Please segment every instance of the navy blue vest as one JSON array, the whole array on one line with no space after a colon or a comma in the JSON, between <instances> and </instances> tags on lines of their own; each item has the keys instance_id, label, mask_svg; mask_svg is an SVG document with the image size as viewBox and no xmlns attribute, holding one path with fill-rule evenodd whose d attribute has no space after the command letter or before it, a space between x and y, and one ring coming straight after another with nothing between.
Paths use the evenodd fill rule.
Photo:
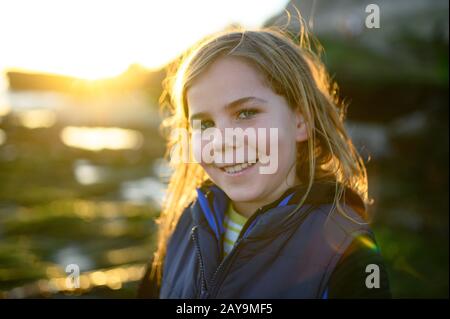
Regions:
<instances>
[{"instance_id":1,"label":"navy blue vest","mask_svg":"<svg viewBox=\"0 0 450 319\"><path fill-rule=\"evenodd\" d=\"M364 234L373 237L364 217L364 206L358 195L348 189L341 200L346 216L338 212L332 205L335 188L335 184L315 183L306 201L299 210L293 213L305 191L304 187L299 186L289 189L276 201L259 209L247 221L234 247L227 256L223 258L224 215L230 199L216 185L206 185L197 190L197 199L184 211L168 244L159 298L326 298L328 281L338 261L355 237Z\"/></svg>"}]
</instances>

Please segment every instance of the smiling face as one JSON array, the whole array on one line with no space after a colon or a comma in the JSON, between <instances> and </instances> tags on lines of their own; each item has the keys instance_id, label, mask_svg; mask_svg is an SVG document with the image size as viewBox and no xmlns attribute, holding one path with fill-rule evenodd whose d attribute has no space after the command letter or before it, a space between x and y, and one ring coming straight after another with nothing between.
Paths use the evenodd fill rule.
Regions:
<instances>
[{"instance_id":1,"label":"smiling face","mask_svg":"<svg viewBox=\"0 0 450 319\"><path fill-rule=\"evenodd\" d=\"M212 162L204 162L200 163L212 181L222 189L232 201L235 209L243 215L250 216L256 209L273 201L283 194L286 189L298 183L295 170L297 143L307 140L306 127L302 117L298 111L293 111L282 96L276 94L270 87L266 85L262 74L243 59L234 57L222 57L217 60L202 74L194 82L187 91L187 99L190 124L195 120L201 120L201 129L213 128L217 129L225 136L225 129L253 129L257 132L266 131L265 137L257 133L256 139L245 138L241 144L228 142L226 138L214 140L214 152L231 152L234 163ZM261 173L261 168L265 166L263 152L267 155L269 159L277 158L276 170L270 174ZM236 165L237 154L244 149L244 163ZM269 129L276 129L278 135L276 141L270 140ZM256 148L256 157L251 151ZM262 150L261 145L265 145L265 151ZM273 147L273 143L277 143L277 147Z\"/></svg>"}]
</instances>

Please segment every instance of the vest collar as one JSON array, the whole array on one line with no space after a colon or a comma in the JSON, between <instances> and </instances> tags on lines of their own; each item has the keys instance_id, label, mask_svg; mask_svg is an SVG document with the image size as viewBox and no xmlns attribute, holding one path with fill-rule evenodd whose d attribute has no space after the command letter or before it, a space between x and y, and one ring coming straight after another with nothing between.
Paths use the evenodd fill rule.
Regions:
<instances>
[{"instance_id":1,"label":"vest collar","mask_svg":"<svg viewBox=\"0 0 450 319\"><path fill-rule=\"evenodd\" d=\"M251 232L252 236L261 235L266 232L276 233L293 223L308 207L321 205L332 204L334 199L336 183L326 182L318 182L313 184L310 192L302 208L297 216L293 216L289 219L284 219L295 207L299 203L308 188L302 185L297 185L288 189L276 200L271 203L260 208L261 211L258 216L247 229L244 235L245 238L254 227L255 229ZM223 224L225 213L230 200L223 190L209 180L197 189L197 199L192 210L193 220L198 224L207 224L214 234L218 242L225 231ZM343 202L350 206L364 219L366 218L364 204L360 197L355 192L348 188L346 188ZM255 227L257 223L259 227Z\"/></svg>"}]
</instances>

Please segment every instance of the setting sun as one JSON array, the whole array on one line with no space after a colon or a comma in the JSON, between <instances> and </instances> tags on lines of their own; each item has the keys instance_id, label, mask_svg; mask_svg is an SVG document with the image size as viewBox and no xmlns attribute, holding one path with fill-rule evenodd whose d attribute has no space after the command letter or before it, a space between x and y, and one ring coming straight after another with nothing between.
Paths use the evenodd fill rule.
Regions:
<instances>
[{"instance_id":1,"label":"setting sun","mask_svg":"<svg viewBox=\"0 0 450 319\"><path fill-rule=\"evenodd\" d=\"M35 1L18 0L0 3L0 42L2 48L0 52L0 71L7 69L20 69L68 75L89 79L95 79L114 76L124 71L131 63L137 63L149 68L159 68L174 58L190 45L206 34L222 28L231 23L238 23L248 27L257 27L284 7L286 0L266 1L153 1L55 1L51 0Z\"/></svg>"}]
</instances>

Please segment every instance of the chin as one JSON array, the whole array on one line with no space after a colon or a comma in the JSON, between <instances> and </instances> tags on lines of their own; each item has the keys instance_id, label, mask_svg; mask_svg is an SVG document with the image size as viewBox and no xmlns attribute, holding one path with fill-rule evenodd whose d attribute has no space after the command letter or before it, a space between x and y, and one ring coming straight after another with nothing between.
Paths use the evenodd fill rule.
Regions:
<instances>
[{"instance_id":1,"label":"chin","mask_svg":"<svg viewBox=\"0 0 450 319\"><path fill-rule=\"evenodd\" d=\"M259 196L258 196L260 192L253 188L254 189L242 189L239 187L231 187L231 189L228 189L228 187L221 187L221 188L233 202L252 202L258 200Z\"/></svg>"},{"instance_id":2,"label":"chin","mask_svg":"<svg viewBox=\"0 0 450 319\"><path fill-rule=\"evenodd\" d=\"M228 197L234 202L253 202L261 200L261 196L263 198L264 190L261 186L267 185L268 181L260 178L260 176L252 174L248 174L243 176L235 177L226 176L220 169L208 167L206 171L209 176L214 183L225 192Z\"/></svg>"}]
</instances>

